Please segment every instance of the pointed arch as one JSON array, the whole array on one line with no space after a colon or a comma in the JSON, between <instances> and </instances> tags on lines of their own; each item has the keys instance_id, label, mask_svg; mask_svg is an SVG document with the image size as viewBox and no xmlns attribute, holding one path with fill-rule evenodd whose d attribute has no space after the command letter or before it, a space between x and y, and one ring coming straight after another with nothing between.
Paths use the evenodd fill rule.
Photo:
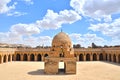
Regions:
<instances>
[{"instance_id":1,"label":"pointed arch","mask_svg":"<svg viewBox=\"0 0 120 80\"><path fill-rule=\"evenodd\" d=\"M37 57L37 61L42 61L42 59L41 56L42 58L41 54L38 54Z\"/></svg>"},{"instance_id":2,"label":"pointed arch","mask_svg":"<svg viewBox=\"0 0 120 80\"><path fill-rule=\"evenodd\" d=\"M23 61L27 61L28 59L27 58L27 54L24 54L23 57Z\"/></svg>"},{"instance_id":3,"label":"pointed arch","mask_svg":"<svg viewBox=\"0 0 120 80\"><path fill-rule=\"evenodd\" d=\"M44 56L44 57L48 57L48 56L47 52Z\"/></svg>"},{"instance_id":4,"label":"pointed arch","mask_svg":"<svg viewBox=\"0 0 120 80\"><path fill-rule=\"evenodd\" d=\"M113 62L116 62L116 55L114 53L113 58Z\"/></svg>"},{"instance_id":5,"label":"pointed arch","mask_svg":"<svg viewBox=\"0 0 120 80\"><path fill-rule=\"evenodd\" d=\"M19 55L21 54L16 54L16 61L20 61L21 56Z\"/></svg>"},{"instance_id":6,"label":"pointed arch","mask_svg":"<svg viewBox=\"0 0 120 80\"><path fill-rule=\"evenodd\" d=\"M30 57L30 61L34 61L34 54L31 54Z\"/></svg>"},{"instance_id":7,"label":"pointed arch","mask_svg":"<svg viewBox=\"0 0 120 80\"><path fill-rule=\"evenodd\" d=\"M80 54L79 57L79 61L83 61L84 59L83 58L83 54Z\"/></svg>"},{"instance_id":8,"label":"pointed arch","mask_svg":"<svg viewBox=\"0 0 120 80\"><path fill-rule=\"evenodd\" d=\"M3 63L4 62L6 62L6 55L4 55Z\"/></svg>"},{"instance_id":9,"label":"pointed arch","mask_svg":"<svg viewBox=\"0 0 120 80\"><path fill-rule=\"evenodd\" d=\"M8 61L10 61L10 55L8 55Z\"/></svg>"},{"instance_id":10,"label":"pointed arch","mask_svg":"<svg viewBox=\"0 0 120 80\"><path fill-rule=\"evenodd\" d=\"M103 54L101 52L99 55L99 60L102 61L103 61Z\"/></svg>"},{"instance_id":11,"label":"pointed arch","mask_svg":"<svg viewBox=\"0 0 120 80\"><path fill-rule=\"evenodd\" d=\"M94 52L93 57L93 61L97 61L97 56Z\"/></svg>"},{"instance_id":12,"label":"pointed arch","mask_svg":"<svg viewBox=\"0 0 120 80\"><path fill-rule=\"evenodd\" d=\"M86 61L90 61L90 54L86 54Z\"/></svg>"},{"instance_id":13,"label":"pointed arch","mask_svg":"<svg viewBox=\"0 0 120 80\"><path fill-rule=\"evenodd\" d=\"M12 61L14 61L14 53L12 56Z\"/></svg>"}]
</instances>

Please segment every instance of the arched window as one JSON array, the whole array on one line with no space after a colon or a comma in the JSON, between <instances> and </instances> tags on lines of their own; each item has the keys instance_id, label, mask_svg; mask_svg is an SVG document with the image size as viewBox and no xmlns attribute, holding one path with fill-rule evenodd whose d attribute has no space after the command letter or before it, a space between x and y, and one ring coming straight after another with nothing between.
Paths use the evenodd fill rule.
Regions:
<instances>
[{"instance_id":1,"label":"arched window","mask_svg":"<svg viewBox=\"0 0 120 80\"><path fill-rule=\"evenodd\" d=\"M102 61L103 61L103 54L101 52L99 55L99 60Z\"/></svg>"},{"instance_id":2,"label":"arched window","mask_svg":"<svg viewBox=\"0 0 120 80\"><path fill-rule=\"evenodd\" d=\"M25 61L29 60L27 58L27 54L24 54L23 56L23 60Z\"/></svg>"},{"instance_id":3,"label":"arched window","mask_svg":"<svg viewBox=\"0 0 120 80\"><path fill-rule=\"evenodd\" d=\"M90 54L86 54L86 61L90 61Z\"/></svg>"},{"instance_id":4,"label":"arched window","mask_svg":"<svg viewBox=\"0 0 120 80\"><path fill-rule=\"evenodd\" d=\"M12 61L14 61L14 55L12 55Z\"/></svg>"},{"instance_id":5,"label":"arched window","mask_svg":"<svg viewBox=\"0 0 120 80\"><path fill-rule=\"evenodd\" d=\"M17 54L16 57L16 61L20 61L20 54Z\"/></svg>"},{"instance_id":6,"label":"arched window","mask_svg":"<svg viewBox=\"0 0 120 80\"><path fill-rule=\"evenodd\" d=\"M30 57L30 61L34 61L34 54L31 54Z\"/></svg>"},{"instance_id":7,"label":"arched window","mask_svg":"<svg viewBox=\"0 0 120 80\"><path fill-rule=\"evenodd\" d=\"M4 62L6 62L6 55L4 55L3 63Z\"/></svg>"},{"instance_id":8,"label":"arched window","mask_svg":"<svg viewBox=\"0 0 120 80\"><path fill-rule=\"evenodd\" d=\"M114 53L113 58L113 62L116 62L116 55Z\"/></svg>"},{"instance_id":9,"label":"arched window","mask_svg":"<svg viewBox=\"0 0 120 80\"><path fill-rule=\"evenodd\" d=\"M48 54L45 54L44 57L48 57Z\"/></svg>"},{"instance_id":10,"label":"arched window","mask_svg":"<svg viewBox=\"0 0 120 80\"><path fill-rule=\"evenodd\" d=\"M80 54L79 57L79 61L83 61L83 54Z\"/></svg>"},{"instance_id":11,"label":"arched window","mask_svg":"<svg viewBox=\"0 0 120 80\"><path fill-rule=\"evenodd\" d=\"M10 55L8 55L8 61L10 61Z\"/></svg>"},{"instance_id":12,"label":"arched window","mask_svg":"<svg viewBox=\"0 0 120 80\"><path fill-rule=\"evenodd\" d=\"M37 61L42 61L41 56L39 53L37 56Z\"/></svg>"},{"instance_id":13,"label":"arched window","mask_svg":"<svg viewBox=\"0 0 120 80\"><path fill-rule=\"evenodd\" d=\"M93 57L93 61L97 61L97 56L94 52Z\"/></svg>"}]
</instances>

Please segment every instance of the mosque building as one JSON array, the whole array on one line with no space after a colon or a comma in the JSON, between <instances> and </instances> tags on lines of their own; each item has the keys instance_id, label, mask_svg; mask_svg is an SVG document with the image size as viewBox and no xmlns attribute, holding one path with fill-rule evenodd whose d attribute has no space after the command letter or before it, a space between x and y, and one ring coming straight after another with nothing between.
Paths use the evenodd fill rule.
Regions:
<instances>
[{"instance_id":1,"label":"mosque building","mask_svg":"<svg viewBox=\"0 0 120 80\"><path fill-rule=\"evenodd\" d=\"M108 61L118 63L120 63L120 47L111 47L105 48L107 47L93 48L73 48L72 46L72 42L67 34L61 31L56 35L54 37L52 41L52 46L49 48L17 48L0 48L0 64L5 63L11 61L44 61L45 63L45 72L48 73L57 73L58 71L58 66L59 62L64 62L65 69L65 73L76 73L76 61ZM51 64L55 66L51 68ZM71 66L73 67L70 67ZM51 69L53 70L50 70Z\"/></svg>"}]
</instances>

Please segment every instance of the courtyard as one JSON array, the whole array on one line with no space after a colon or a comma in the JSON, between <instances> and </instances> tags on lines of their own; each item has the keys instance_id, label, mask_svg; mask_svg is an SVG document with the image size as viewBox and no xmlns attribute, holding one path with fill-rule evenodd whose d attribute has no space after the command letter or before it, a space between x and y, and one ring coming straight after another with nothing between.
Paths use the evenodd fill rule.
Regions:
<instances>
[{"instance_id":1,"label":"courtyard","mask_svg":"<svg viewBox=\"0 0 120 80\"><path fill-rule=\"evenodd\" d=\"M14 61L12 62L11 62L0 64L0 80L120 80L120 64L109 62L92 61L84 62L86 61L81 62L77 62L77 73L75 74L64 74L64 71L61 70L59 73L59 74L54 75L50 75L44 74L44 62L30 62L20 61L16 62L18 61ZM59 68L62 69L64 65L65 64L61 63L60 64Z\"/></svg>"}]
</instances>

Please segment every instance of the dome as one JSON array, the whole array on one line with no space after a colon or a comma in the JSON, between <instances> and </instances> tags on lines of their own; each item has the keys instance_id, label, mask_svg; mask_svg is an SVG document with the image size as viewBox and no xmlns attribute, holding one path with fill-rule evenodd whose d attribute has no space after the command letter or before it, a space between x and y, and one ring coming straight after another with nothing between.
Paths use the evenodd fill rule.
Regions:
<instances>
[{"instance_id":1,"label":"dome","mask_svg":"<svg viewBox=\"0 0 120 80\"><path fill-rule=\"evenodd\" d=\"M52 46L61 46L62 45L71 47L71 43L72 44L70 39L68 35L66 33L62 32L61 32L56 35L55 36L52 41Z\"/></svg>"}]
</instances>

